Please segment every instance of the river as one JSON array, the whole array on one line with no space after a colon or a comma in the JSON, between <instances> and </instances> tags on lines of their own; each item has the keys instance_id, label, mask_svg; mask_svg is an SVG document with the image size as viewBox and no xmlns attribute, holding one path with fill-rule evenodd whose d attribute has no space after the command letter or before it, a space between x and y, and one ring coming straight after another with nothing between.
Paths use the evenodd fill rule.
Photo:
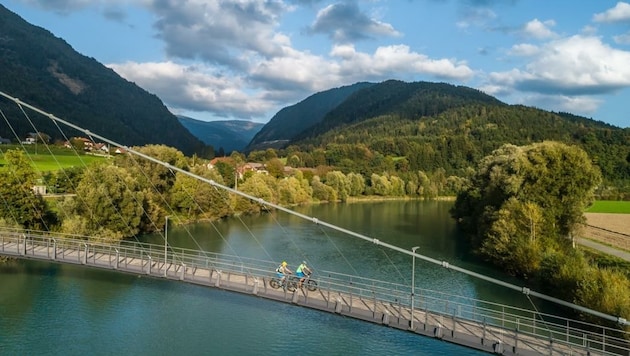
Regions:
<instances>
[{"instance_id":1,"label":"river","mask_svg":"<svg viewBox=\"0 0 630 356\"><path fill-rule=\"evenodd\" d=\"M78 267L30 261L12 261L0 267L0 355L38 354L150 355L273 355L287 353L315 355L454 355L480 355L478 351L394 329L331 314L225 291L182 283ZM276 261L287 260L293 268L302 260L307 260L316 271L333 271L410 284L412 260L409 256L282 212L259 216L234 217L220 222L180 226L169 224L168 239L170 245ZM453 202L386 201L363 203L314 205L294 209L301 213L405 249L418 246L418 253L482 273L496 274L468 256L448 212ZM528 302L519 293L416 259L415 281L417 287L450 292L480 299L526 307ZM162 234L144 237L147 242L163 243Z\"/></svg>"}]
</instances>

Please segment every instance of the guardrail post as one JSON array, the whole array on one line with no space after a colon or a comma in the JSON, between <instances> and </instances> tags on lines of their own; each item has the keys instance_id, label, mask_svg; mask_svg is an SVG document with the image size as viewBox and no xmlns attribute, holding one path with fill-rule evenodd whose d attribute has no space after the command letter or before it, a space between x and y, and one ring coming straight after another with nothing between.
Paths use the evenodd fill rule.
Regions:
<instances>
[{"instance_id":1,"label":"guardrail post","mask_svg":"<svg viewBox=\"0 0 630 356\"><path fill-rule=\"evenodd\" d=\"M84 243L84 248L85 248L83 264L87 264L88 262L88 244L86 243Z\"/></svg>"},{"instance_id":2,"label":"guardrail post","mask_svg":"<svg viewBox=\"0 0 630 356\"><path fill-rule=\"evenodd\" d=\"M442 337L442 324L438 322L438 324L434 330L434 337L441 339Z\"/></svg>"},{"instance_id":3,"label":"guardrail post","mask_svg":"<svg viewBox=\"0 0 630 356\"><path fill-rule=\"evenodd\" d=\"M292 303L295 304L299 303L298 302L299 294L298 294L300 289L298 287L297 289L293 291L292 299Z\"/></svg>"},{"instance_id":4,"label":"guardrail post","mask_svg":"<svg viewBox=\"0 0 630 356\"><path fill-rule=\"evenodd\" d=\"M482 333L482 337L481 341L482 347L485 343L486 337L486 318L484 315L482 324L483 328Z\"/></svg>"},{"instance_id":5,"label":"guardrail post","mask_svg":"<svg viewBox=\"0 0 630 356\"><path fill-rule=\"evenodd\" d=\"M217 277L215 283L215 287L219 288L220 286L221 276L222 272L219 270L217 270L216 273L217 273Z\"/></svg>"},{"instance_id":6,"label":"guardrail post","mask_svg":"<svg viewBox=\"0 0 630 356\"><path fill-rule=\"evenodd\" d=\"M27 238L25 234L23 234L24 240L23 251L23 255L26 255L27 251L27 245L26 247L27 242Z\"/></svg>"},{"instance_id":7,"label":"guardrail post","mask_svg":"<svg viewBox=\"0 0 630 356\"><path fill-rule=\"evenodd\" d=\"M148 262L147 274L149 275L151 274L152 264L152 258L149 254L148 256L148 260L147 264Z\"/></svg>"},{"instance_id":8,"label":"guardrail post","mask_svg":"<svg viewBox=\"0 0 630 356\"><path fill-rule=\"evenodd\" d=\"M254 286L252 294L257 295L258 293L259 284L259 280L258 277L254 277Z\"/></svg>"},{"instance_id":9,"label":"guardrail post","mask_svg":"<svg viewBox=\"0 0 630 356\"><path fill-rule=\"evenodd\" d=\"M382 324L385 325L389 326L390 322L390 315L388 311L386 310L383 314Z\"/></svg>"},{"instance_id":10,"label":"guardrail post","mask_svg":"<svg viewBox=\"0 0 630 356\"><path fill-rule=\"evenodd\" d=\"M376 319L377 309L377 302L376 295L374 291L375 290L372 290L373 298L373 307L374 305L373 314L373 319Z\"/></svg>"},{"instance_id":11,"label":"guardrail post","mask_svg":"<svg viewBox=\"0 0 630 356\"><path fill-rule=\"evenodd\" d=\"M341 298L337 297L335 307L335 313L340 314L342 310L342 303Z\"/></svg>"},{"instance_id":12,"label":"guardrail post","mask_svg":"<svg viewBox=\"0 0 630 356\"><path fill-rule=\"evenodd\" d=\"M518 345L518 341L519 330L520 320L518 317L516 320L516 324L514 340L514 348L513 353L515 354L517 353Z\"/></svg>"},{"instance_id":13,"label":"guardrail post","mask_svg":"<svg viewBox=\"0 0 630 356\"><path fill-rule=\"evenodd\" d=\"M180 280L184 280L185 279L186 265L187 264L182 263L182 268L180 276Z\"/></svg>"},{"instance_id":14,"label":"guardrail post","mask_svg":"<svg viewBox=\"0 0 630 356\"><path fill-rule=\"evenodd\" d=\"M119 250L117 249L115 249L116 253L116 259L114 267L114 269L118 269L119 267Z\"/></svg>"},{"instance_id":15,"label":"guardrail post","mask_svg":"<svg viewBox=\"0 0 630 356\"><path fill-rule=\"evenodd\" d=\"M501 341L499 339L493 346L493 352L496 354L503 354L503 345Z\"/></svg>"},{"instance_id":16,"label":"guardrail post","mask_svg":"<svg viewBox=\"0 0 630 356\"><path fill-rule=\"evenodd\" d=\"M56 239L53 239L53 255L52 259L55 260L57 259L57 246Z\"/></svg>"}]
</instances>

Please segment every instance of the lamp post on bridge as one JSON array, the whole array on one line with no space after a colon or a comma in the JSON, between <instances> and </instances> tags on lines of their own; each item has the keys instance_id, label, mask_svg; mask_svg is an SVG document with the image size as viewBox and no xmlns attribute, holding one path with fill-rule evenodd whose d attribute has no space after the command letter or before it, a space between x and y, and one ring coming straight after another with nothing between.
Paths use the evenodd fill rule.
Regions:
<instances>
[{"instance_id":1,"label":"lamp post on bridge","mask_svg":"<svg viewBox=\"0 0 630 356\"><path fill-rule=\"evenodd\" d=\"M166 216L165 219L165 235L164 241L165 239L164 248L164 275L166 278L167 274L167 256L168 236L168 226L169 216Z\"/></svg>"},{"instance_id":2,"label":"lamp post on bridge","mask_svg":"<svg viewBox=\"0 0 630 356\"><path fill-rule=\"evenodd\" d=\"M413 332L414 328L414 307L415 285L415 258L416 250L420 247L418 246L414 246L416 247L412 247L412 277L411 298L411 315L410 328Z\"/></svg>"}]
</instances>

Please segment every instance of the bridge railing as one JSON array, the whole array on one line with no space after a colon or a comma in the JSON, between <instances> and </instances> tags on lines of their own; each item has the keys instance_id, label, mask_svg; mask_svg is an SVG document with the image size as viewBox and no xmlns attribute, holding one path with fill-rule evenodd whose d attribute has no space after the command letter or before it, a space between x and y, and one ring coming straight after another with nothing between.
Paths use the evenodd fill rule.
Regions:
<instances>
[{"instance_id":1,"label":"bridge railing","mask_svg":"<svg viewBox=\"0 0 630 356\"><path fill-rule=\"evenodd\" d=\"M109 243L89 240L75 236L0 228L0 241L3 253L6 245L14 244L19 255L30 256L40 252L46 258L64 260L77 263L97 265L113 268L133 260L141 261L137 271L143 274L152 264L162 269L184 267L183 270L205 269L243 275L264 280L274 275L276 262L181 248L170 248L165 255L164 246L134 242ZM613 346L624 353L630 353L630 334L621 330L529 310L438 291L416 288L414 292L414 309L439 315L446 321L467 320L499 328L507 333L512 332L546 338L553 341L598 350L605 350ZM346 295L357 299L389 304L401 313L411 308L411 286L329 271L318 271L315 276L320 290Z\"/></svg>"}]
</instances>

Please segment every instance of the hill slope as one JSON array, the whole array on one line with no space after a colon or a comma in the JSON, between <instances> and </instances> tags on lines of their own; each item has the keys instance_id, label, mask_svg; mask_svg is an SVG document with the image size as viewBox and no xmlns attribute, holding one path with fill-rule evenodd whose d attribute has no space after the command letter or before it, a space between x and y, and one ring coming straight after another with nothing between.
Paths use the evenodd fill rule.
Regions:
<instances>
[{"instance_id":1,"label":"hill slope","mask_svg":"<svg viewBox=\"0 0 630 356\"><path fill-rule=\"evenodd\" d=\"M282 144L295 146L301 152L299 156L302 164L331 165L346 172L351 171L367 174L374 172L444 172L441 174L462 176L482 158L504 144L524 145L545 140L554 140L582 147L597 164L608 181L626 185L630 178L630 129L623 129L601 122L567 113L556 113L520 105L508 105L475 89L443 83L416 82L410 83L390 80L357 90L324 115L317 123L307 127ZM300 122L300 117L287 115L282 118L288 122ZM305 111L300 102L292 107L293 112L300 113ZM313 148L320 148L316 157Z\"/></svg>"},{"instance_id":2,"label":"hill slope","mask_svg":"<svg viewBox=\"0 0 630 356\"><path fill-rule=\"evenodd\" d=\"M228 155L234 150L242 152L255 135L265 124L241 120L209 121L201 121L189 117L178 115L177 117L180 122L188 131L208 145L214 146L215 152L223 151Z\"/></svg>"},{"instance_id":3,"label":"hill slope","mask_svg":"<svg viewBox=\"0 0 630 356\"><path fill-rule=\"evenodd\" d=\"M159 98L126 80L94 59L79 54L67 43L44 29L31 25L0 4L0 91L12 96L63 119L125 145L164 144L177 148L187 154L202 151L204 144L186 130L168 110ZM0 108L9 114L9 121L20 137L34 130L12 104L0 99ZM48 120L35 118L38 130L49 135L54 139L63 139L63 134ZM0 125L0 136L14 138L11 130L5 125ZM78 133L69 131L65 135L75 135Z\"/></svg>"},{"instance_id":4,"label":"hill slope","mask_svg":"<svg viewBox=\"0 0 630 356\"><path fill-rule=\"evenodd\" d=\"M452 108L478 103L488 105L506 105L493 97L471 88L443 83L419 82L406 82L395 80L388 80L355 92L327 113L320 122L306 129L291 140L295 141L308 137L315 137L341 126L383 115L390 115L409 118L428 116L433 116Z\"/></svg>"},{"instance_id":5,"label":"hill slope","mask_svg":"<svg viewBox=\"0 0 630 356\"><path fill-rule=\"evenodd\" d=\"M320 92L310 96L297 104L283 108L256 134L247 147L247 150L261 150L269 147L278 148L285 144L299 133L321 121L324 116L330 111L346 100L348 96L359 90L370 87L374 83L360 82L352 85L335 88Z\"/></svg>"}]
</instances>

